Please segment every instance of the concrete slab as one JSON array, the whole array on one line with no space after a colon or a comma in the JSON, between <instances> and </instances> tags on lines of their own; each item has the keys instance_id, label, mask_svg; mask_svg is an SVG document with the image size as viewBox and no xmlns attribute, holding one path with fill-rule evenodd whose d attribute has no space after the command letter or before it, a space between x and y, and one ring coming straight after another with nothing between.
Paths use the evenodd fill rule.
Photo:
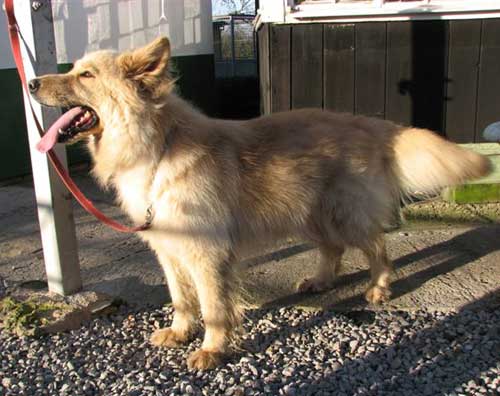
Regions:
<instances>
[{"instance_id":1,"label":"concrete slab","mask_svg":"<svg viewBox=\"0 0 500 396\"><path fill-rule=\"evenodd\" d=\"M479 215L472 218L466 217L466 221L435 221L439 211L434 210L432 222L411 223L404 228L387 234L389 253L395 264L396 272L393 287L394 298L383 309L437 309L454 310L477 301L495 305L500 305L500 223L493 217L481 222L480 210L476 207ZM102 225L75 204L75 215L83 280L85 289L114 295L134 304L145 305L157 305L169 301L163 275L154 255L137 237L118 233ZM362 255L356 251L349 251L344 258L343 271L332 291L316 295L294 295L295 284L302 278L311 274L318 259L318 250L300 242L290 241L273 249L255 253L255 257L246 260L247 282L246 286L251 303L268 306L297 304L309 307L332 307L341 311L366 307L362 296L369 280L368 267ZM30 280L45 279L43 259L34 203L34 194L30 181L24 181L13 185L0 187L0 254L0 278L9 285ZM75 179L77 183L106 214L125 222L125 217L113 203L112 195L99 190L86 174L78 174ZM492 207L490 203L487 210L499 213L498 206Z\"/></svg>"}]
</instances>

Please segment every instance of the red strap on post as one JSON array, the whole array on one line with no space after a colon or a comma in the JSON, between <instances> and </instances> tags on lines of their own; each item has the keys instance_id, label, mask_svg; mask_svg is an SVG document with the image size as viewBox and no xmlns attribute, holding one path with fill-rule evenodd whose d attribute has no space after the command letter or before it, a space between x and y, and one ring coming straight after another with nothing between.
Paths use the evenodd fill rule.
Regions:
<instances>
[{"instance_id":1,"label":"red strap on post","mask_svg":"<svg viewBox=\"0 0 500 396\"><path fill-rule=\"evenodd\" d=\"M125 233L133 233L139 231L143 231L151 227L149 218L143 225L135 227L130 227L123 225L108 217L94 206L92 202L83 194L73 181L53 150L50 150L47 154L56 171L65 185L82 207L89 213L105 224L117 231ZM24 90L28 99L28 102L37 128L41 137L43 134L43 130L37 118L31 102L26 80L26 76L21 54L18 25L15 17L14 10L13 0L5 0L5 11L7 15L10 41L13 55Z\"/></svg>"}]
</instances>

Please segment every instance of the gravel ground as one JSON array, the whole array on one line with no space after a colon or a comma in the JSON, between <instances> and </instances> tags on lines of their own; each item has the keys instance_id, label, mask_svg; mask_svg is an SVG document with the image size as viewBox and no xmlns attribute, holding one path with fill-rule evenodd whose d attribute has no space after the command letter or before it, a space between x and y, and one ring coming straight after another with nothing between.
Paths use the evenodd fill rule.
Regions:
<instances>
[{"instance_id":1,"label":"gravel ground","mask_svg":"<svg viewBox=\"0 0 500 396\"><path fill-rule=\"evenodd\" d=\"M457 313L427 312L376 312L364 311L344 313L304 311L298 308L288 308L250 311L245 322L244 351L238 353L224 366L209 372L188 371L185 364L186 356L200 344L199 339L188 347L174 350L159 350L148 345L148 337L154 329L169 324L172 313L170 307L137 311L125 308L110 317L95 319L79 330L35 339L18 339L3 332L0 336L0 395L106 395L148 396L189 394L200 395L474 395L500 395L500 314L499 310L467 311Z\"/></svg>"}]
</instances>

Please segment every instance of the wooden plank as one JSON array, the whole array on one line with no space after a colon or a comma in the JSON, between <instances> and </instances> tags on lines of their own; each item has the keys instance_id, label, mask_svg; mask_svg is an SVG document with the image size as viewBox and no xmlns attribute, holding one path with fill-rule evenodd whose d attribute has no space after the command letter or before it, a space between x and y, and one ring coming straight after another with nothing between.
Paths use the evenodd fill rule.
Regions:
<instances>
[{"instance_id":1,"label":"wooden plank","mask_svg":"<svg viewBox=\"0 0 500 396\"><path fill-rule=\"evenodd\" d=\"M258 56L260 88L261 108L261 114L271 114L271 92L270 88L271 84L270 79L270 59L269 48L270 44L269 37L269 24L263 24L258 32Z\"/></svg>"},{"instance_id":2,"label":"wooden plank","mask_svg":"<svg viewBox=\"0 0 500 396\"><path fill-rule=\"evenodd\" d=\"M354 29L354 25L350 24L324 24L323 64L324 76L324 107L336 111L354 113L354 48L355 42Z\"/></svg>"},{"instance_id":3,"label":"wooden plank","mask_svg":"<svg viewBox=\"0 0 500 396\"><path fill-rule=\"evenodd\" d=\"M482 21L481 49L480 60L479 81L477 107L477 117L475 141L483 141L482 134L485 128L490 124L494 122L500 121L500 23L500 19L488 19Z\"/></svg>"},{"instance_id":4,"label":"wooden plank","mask_svg":"<svg viewBox=\"0 0 500 396\"><path fill-rule=\"evenodd\" d=\"M460 144L460 146L473 151L480 154L487 156L491 162L493 166L492 172L488 175L482 178L473 180L466 183L469 184L481 184L496 183L500 183L500 144L496 143L470 143L468 144Z\"/></svg>"},{"instance_id":5,"label":"wooden plank","mask_svg":"<svg viewBox=\"0 0 500 396\"><path fill-rule=\"evenodd\" d=\"M412 80L413 76L412 47L412 25L408 22L390 22L387 26L387 66L386 89L386 118L403 125L411 125L413 122L413 103L412 96L414 88Z\"/></svg>"},{"instance_id":6,"label":"wooden plank","mask_svg":"<svg viewBox=\"0 0 500 396\"><path fill-rule=\"evenodd\" d=\"M493 169L490 174L482 178L469 181L459 186L445 188L442 193L442 198L450 202L459 203L494 202L500 202L500 145L496 143L472 143L459 145L462 147L487 156L491 162Z\"/></svg>"},{"instance_id":7,"label":"wooden plank","mask_svg":"<svg viewBox=\"0 0 500 396\"><path fill-rule=\"evenodd\" d=\"M460 143L474 142L476 116L477 84L480 47L481 20L456 20L449 22L449 51L446 102L446 120L445 133L448 139Z\"/></svg>"},{"instance_id":8,"label":"wooden plank","mask_svg":"<svg viewBox=\"0 0 500 396\"><path fill-rule=\"evenodd\" d=\"M273 25L271 28L270 52L271 60L270 69L271 77L271 112L290 110L290 84L291 62L290 56L291 46L291 27L284 25Z\"/></svg>"},{"instance_id":9,"label":"wooden plank","mask_svg":"<svg viewBox=\"0 0 500 396\"><path fill-rule=\"evenodd\" d=\"M79 265L71 196L48 161L48 156L37 151L35 146L39 142L40 137L28 103L29 99L24 95L26 117L35 191L45 266L49 291L64 295L71 294L81 289L82 285ZM51 2L46 0L41 7L35 9L31 7L31 2L15 2L15 13L23 39L22 44L22 56L27 79L31 79L38 75L57 72L57 66ZM37 103L33 102L33 107L45 130L52 124L59 115L59 111L53 108L42 107ZM55 149L59 159L66 165L65 147L59 145Z\"/></svg>"},{"instance_id":10,"label":"wooden plank","mask_svg":"<svg viewBox=\"0 0 500 396\"><path fill-rule=\"evenodd\" d=\"M292 84L292 108L313 107L321 108L323 104L323 80L322 76L323 34L323 24L307 24L305 25L296 25L292 27L292 35L291 52L292 56L291 67L292 74L291 78Z\"/></svg>"},{"instance_id":11,"label":"wooden plank","mask_svg":"<svg viewBox=\"0 0 500 396\"><path fill-rule=\"evenodd\" d=\"M355 33L356 50L355 53L355 113L379 117L384 117L385 113L385 91L386 35L386 23L375 22L357 23Z\"/></svg>"},{"instance_id":12,"label":"wooden plank","mask_svg":"<svg viewBox=\"0 0 500 396\"><path fill-rule=\"evenodd\" d=\"M500 184L496 183L487 183L485 184L466 184L454 187L444 189L442 193L442 198L447 201L458 204L477 203L487 203L500 202Z\"/></svg>"},{"instance_id":13,"label":"wooden plank","mask_svg":"<svg viewBox=\"0 0 500 396\"><path fill-rule=\"evenodd\" d=\"M430 129L440 133L444 133L445 113L445 107L444 103L446 78L448 45L448 22L440 20L418 21L412 22L412 61L413 65L412 80L413 90L412 94L413 108L412 125Z\"/></svg>"},{"instance_id":14,"label":"wooden plank","mask_svg":"<svg viewBox=\"0 0 500 396\"><path fill-rule=\"evenodd\" d=\"M483 155L492 156L499 156L500 158L500 144L496 143L469 143L465 144L460 144L460 146L467 149ZM500 178L500 174L499 172L499 176Z\"/></svg>"}]
</instances>

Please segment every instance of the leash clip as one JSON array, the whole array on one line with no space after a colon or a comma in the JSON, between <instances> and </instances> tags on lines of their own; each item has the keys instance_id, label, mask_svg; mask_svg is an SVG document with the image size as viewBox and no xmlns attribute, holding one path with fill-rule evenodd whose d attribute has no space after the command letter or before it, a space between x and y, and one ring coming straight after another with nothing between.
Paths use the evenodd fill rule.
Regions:
<instances>
[{"instance_id":1,"label":"leash clip","mask_svg":"<svg viewBox=\"0 0 500 396\"><path fill-rule=\"evenodd\" d=\"M146 215L145 219L146 219L145 225L149 227L151 225L154 218L154 213L153 204L150 204L147 209L146 211Z\"/></svg>"}]
</instances>

